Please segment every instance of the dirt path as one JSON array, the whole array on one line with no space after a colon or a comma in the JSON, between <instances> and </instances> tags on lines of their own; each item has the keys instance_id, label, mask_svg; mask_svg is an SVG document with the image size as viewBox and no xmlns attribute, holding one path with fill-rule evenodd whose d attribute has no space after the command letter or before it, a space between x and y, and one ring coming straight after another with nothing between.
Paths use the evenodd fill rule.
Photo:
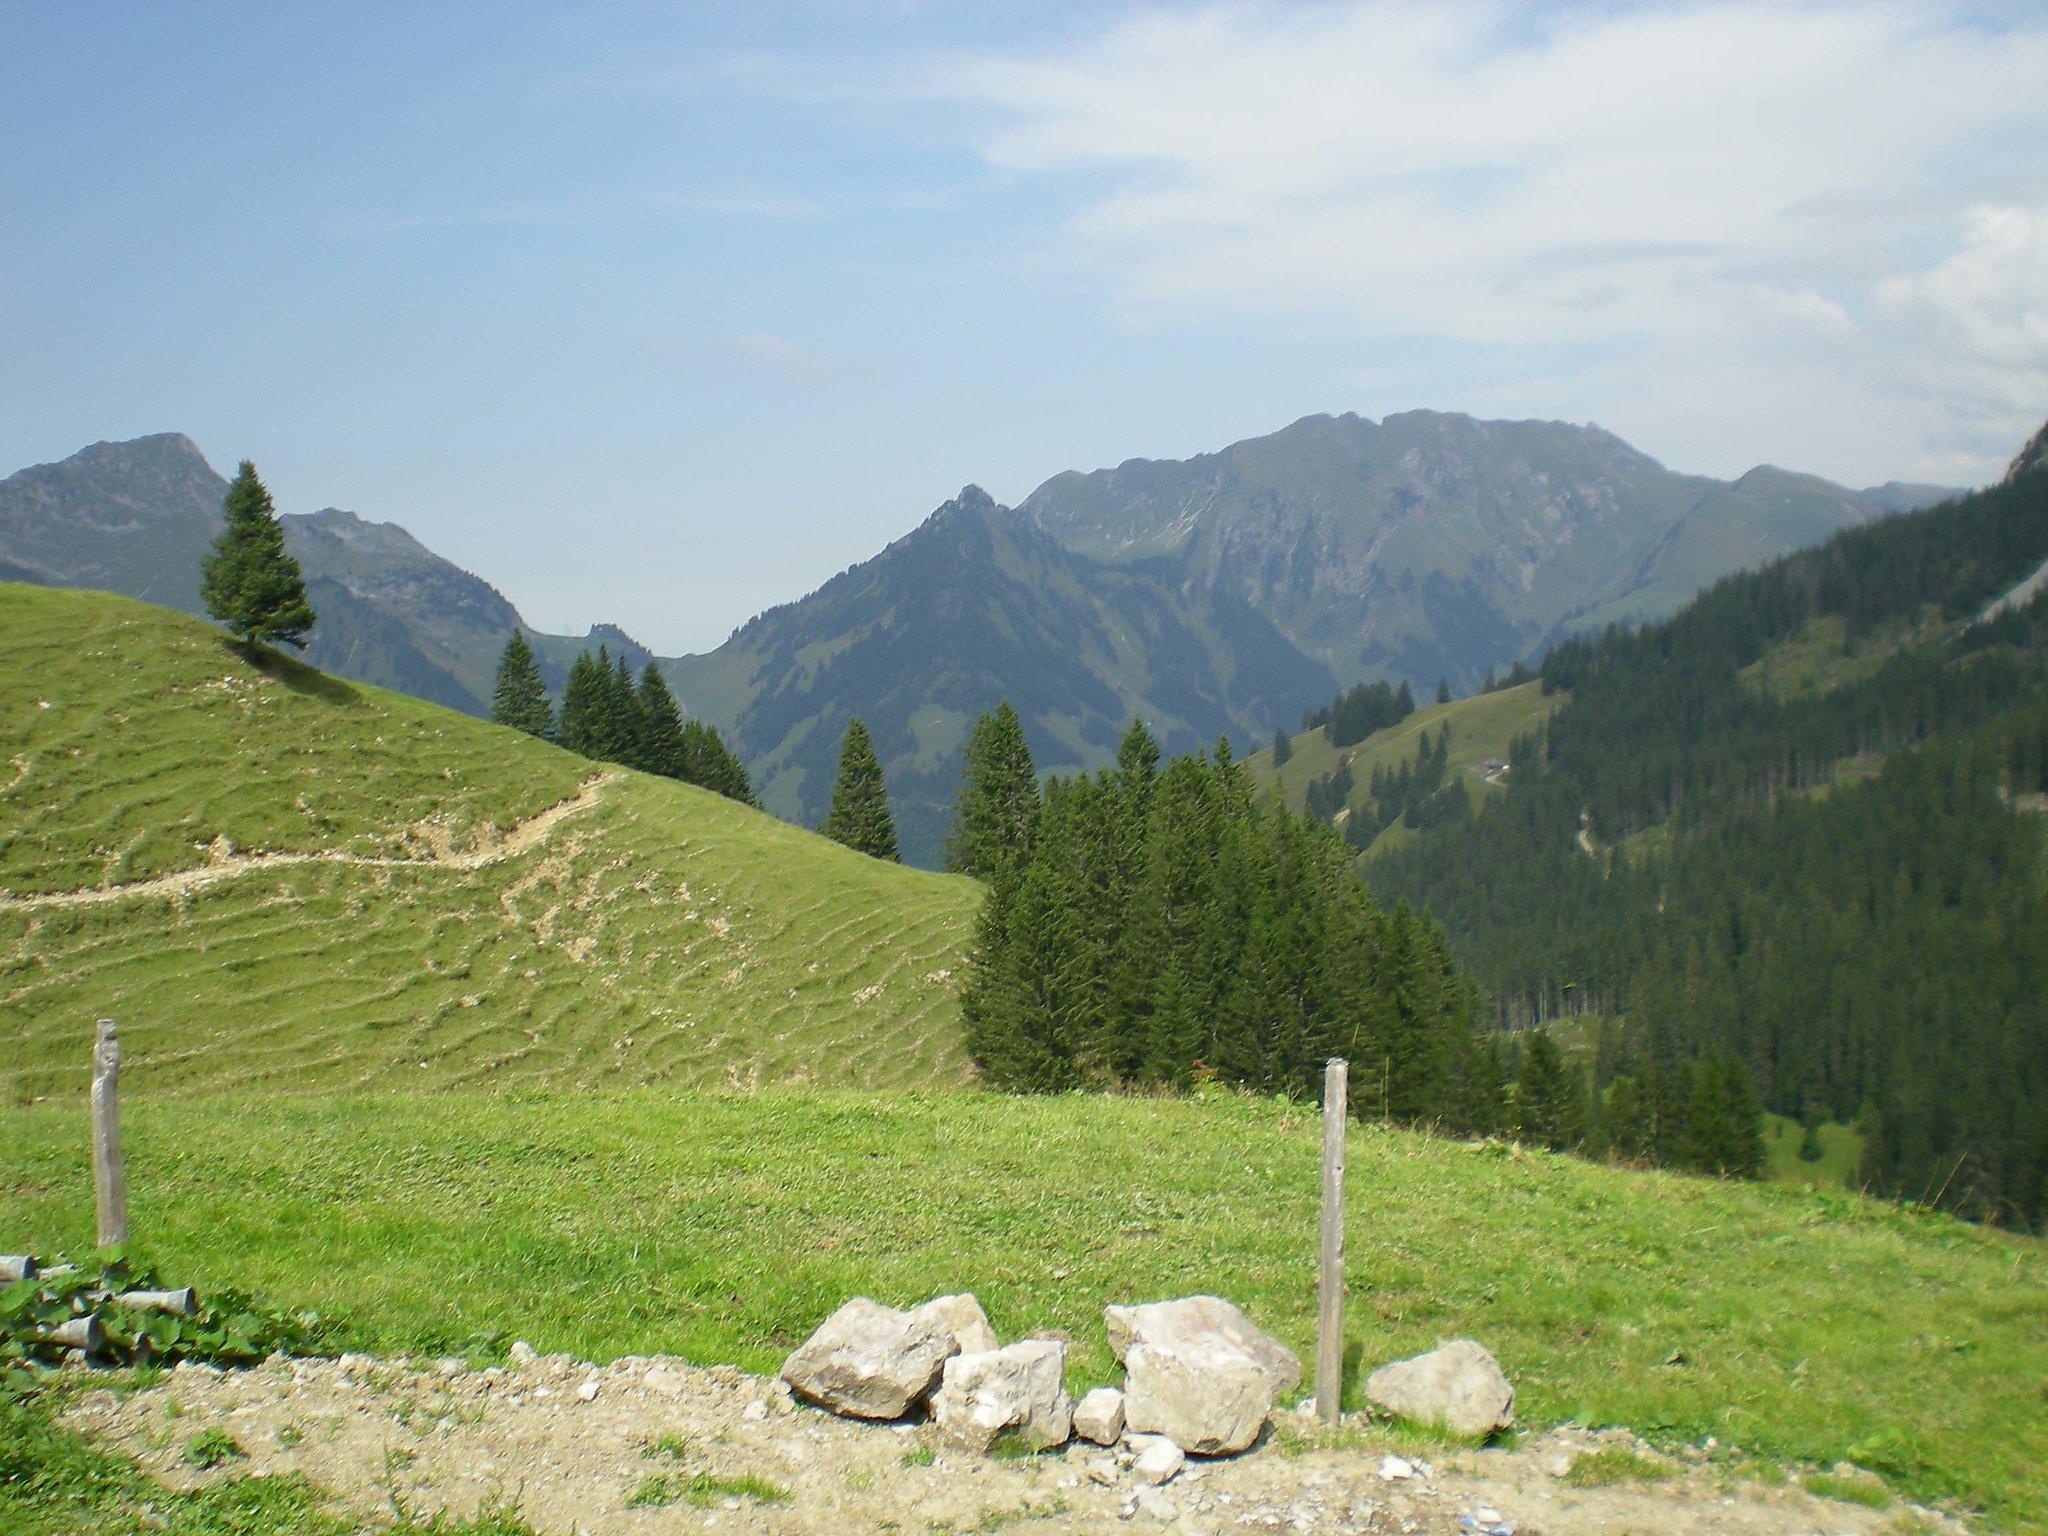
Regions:
<instances>
[{"instance_id":1,"label":"dirt path","mask_svg":"<svg viewBox=\"0 0 2048 1536\"><path fill-rule=\"evenodd\" d=\"M1164 1489L1139 1488L1119 1453L1085 1444L1023 1460L996 1460L950 1447L929 1424L863 1425L794 1406L779 1384L723 1367L695 1369L676 1359L625 1359L601 1369L556 1356L501 1370L349 1357L339 1361L274 1362L247 1373L180 1367L146 1392L86 1391L68 1416L80 1431L124 1449L161 1480L183 1487L242 1472L300 1472L363 1516L471 1510L493 1499L511 1502L544 1536L637 1536L686 1531L852 1536L865 1532L1164 1532L1174 1536L1274 1531L1303 1536L1358 1532L1406 1536L1867 1536L1901 1531L1960 1536L1962 1524L1897 1505L1886 1512L1736 1480L1721 1462L1658 1457L1625 1433L1564 1430L1527 1437L1513 1450L1447 1452L1402 1479L1385 1476L1389 1446L1362 1424L1330 1439L1288 1414L1261 1448L1237 1458L1194 1464ZM1569 1468L1591 1454L1646 1456L1661 1479L1577 1487ZM197 1435L219 1430L242 1451L213 1471L193 1467L187 1451Z\"/></svg>"},{"instance_id":2,"label":"dirt path","mask_svg":"<svg viewBox=\"0 0 2048 1536\"><path fill-rule=\"evenodd\" d=\"M0 893L0 912L88 907L156 897L179 897L227 879L309 864L338 864L370 868L475 870L520 855L542 842L561 821L597 805L612 777L604 775L585 782L578 794L502 831L484 827L466 847L457 847L447 826L433 820L418 823L407 830L406 840L421 850L416 854L386 856L353 854L337 850L248 854L234 853L218 845L208 863L158 877L67 892L17 896Z\"/></svg>"}]
</instances>

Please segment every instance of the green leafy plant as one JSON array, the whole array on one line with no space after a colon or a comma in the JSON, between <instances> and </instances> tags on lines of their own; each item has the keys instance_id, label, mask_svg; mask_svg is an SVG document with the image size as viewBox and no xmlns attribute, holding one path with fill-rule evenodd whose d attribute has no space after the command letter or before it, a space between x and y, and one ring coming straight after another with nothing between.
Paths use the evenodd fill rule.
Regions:
<instances>
[{"instance_id":1,"label":"green leafy plant","mask_svg":"<svg viewBox=\"0 0 2048 1536\"><path fill-rule=\"evenodd\" d=\"M188 1443L184 1451L185 1460L192 1465L204 1469L216 1468L231 1460L240 1459L246 1456L246 1452L234 1438L221 1429L213 1428L201 1432Z\"/></svg>"},{"instance_id":2,"label":"green leafy plant","mask_svg":"<svg viewBox=\"0 0 2048 1536\"><path fill-rule=\"evenodd\" d=\"M325 1353L330 1330L316 1312L287 1313L267 1306L242 1292L221 1288L201 1295L189 1315L127 1306L118 1301L120 1294L164 1288L154 1269L133 1263L117 1250L107 1250L94 1263L61 1266L0 1289L0 1381L13 1381L15 1391L32 1389L38 1367L57 1363L74 1347L107 1364L141 1365L193 1360L222 1365L254 1364L274 1351L303 1355Z\"/></svg>"}]
</instances>

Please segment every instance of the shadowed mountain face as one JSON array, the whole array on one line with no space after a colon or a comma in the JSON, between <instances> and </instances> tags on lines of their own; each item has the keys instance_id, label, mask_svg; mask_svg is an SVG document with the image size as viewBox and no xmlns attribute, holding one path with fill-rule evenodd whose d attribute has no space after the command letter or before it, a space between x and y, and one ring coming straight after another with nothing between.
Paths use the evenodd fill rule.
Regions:
<instances>
[{"instance_id":1,"label":"shadowed mountain face","mask_svg":"<svg viewBox=\"0 0 2048 1536\"><path fill-rule=\"evenodd\" d=\"M1763 468L1731 484L1672 472L1603 429L1540 421L1487 421L1419 410L1374 422L1354 415L1308 417L1276 433L1185 461L1130 461L1114 469L1057 475L1028 497L1019 510L1076 551L1111 563L1160 562L1191 591L1230 594L1259 609L1294 643L1329 666L1341 684L1377 676L1465 686L1574 627L1668 614L1710 580L1880 514L1886 504L1816 479ZM1947 492L1892 486L1890 502L1917 505Z\"/></svg>"},{"instance_id":2,"label":"shadowed mountain face","mask_svg":"<svg viewBox=\"0 0 2048 1536\"><path fill-rule=\"evenodd\" d=\"M1071 772L1106 761L1132 717L1144 716L1171 751L1207 746L1226 732L1244 741L1330 694L1329 672L1294 648L1254 609L1224 594L1182 594L1164 572L1141 565L1109 566L1077 555L970 486L910 534L801 601L755 618L714 654L671 662L668 673L687 705L733 728L768 808L815 825L827 810L841 734L850 715L863 718L883 759L906 859L936 861L957 787L960 754L974 717L1007 697L1020 711L1041 770Z\"/></svg>"}]
</instances>

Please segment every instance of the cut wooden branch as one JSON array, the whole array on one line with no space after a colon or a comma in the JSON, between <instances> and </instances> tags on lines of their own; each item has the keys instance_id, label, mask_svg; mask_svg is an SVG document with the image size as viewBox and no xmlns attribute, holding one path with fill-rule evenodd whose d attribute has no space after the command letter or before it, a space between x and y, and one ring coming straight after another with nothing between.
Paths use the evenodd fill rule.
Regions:
<instances>
[{"instance_id":1,"label":"cut wooden branch","mask_svg":"<svg viewBox=\"0 0 2048 1536\"><path fill-rule=\"evenodd\" d=\"M1343 1337L1344 1185L1348 1109L1347 1105L1348 1065L1341 1057L1327 1062L1324 1087L1324 1132L1319 1269L1319 1310L1315 1375L1315 1407L1318 1418L1328 1426L1338 1425L1341 1409Z\"/></svg>"},{"instance_id":2,"label":"cut wooden branch","mask_svg":"<svg viewBox=\"0 0 2048 1536\"><path fill-rule=\"evenodd\" d=\"M35 1278L39 1272L35 1258L30 1255L0 1255L0 1284Z\"/></svg>"},{"instance_id":3,"label":"cut wooden branch","mask_svg":"<svg viewBox=\"0 0 2048 1536\"><path fill-rule=\"evenodd\" d=\"M94 1294L92 1300L96 1303L110 1303L132 1311L158 1312L184 1316L194 1315L198 1309L196 1291L191 1287L157 1290L136 1290L118 1293L102 1291Z\"/></svg>"},{"instance_id":4,"label":"cut wooden branch","mask_svg":"<svg viewBox=\"0 0 2048 1536\"><path fill-rule=\"evenodd\" d=\"M88 1314L39 1331L36 1338L41 1342L83 1350L89 1355L101 1349L105 1341L102 1325L96 1314Z\"/></svg>"}]
</instances>

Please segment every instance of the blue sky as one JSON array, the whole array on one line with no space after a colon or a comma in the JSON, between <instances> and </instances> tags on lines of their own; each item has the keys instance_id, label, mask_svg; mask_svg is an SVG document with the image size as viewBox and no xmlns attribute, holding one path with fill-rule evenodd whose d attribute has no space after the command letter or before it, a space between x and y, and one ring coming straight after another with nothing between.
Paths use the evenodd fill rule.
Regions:
<instances>
[{"instance_id":1,"label":"blue sky","mask_svg":"<svg viewBox=\"0 0 2048 1536\"><path fill-rule=\"evenodd\" d=\"M1447 6L1406 2L1307 6L0 6L0 468L60 457L95 439L184 430L222 467L253 456L286 511L333 504L404 524L557 630L612 619L662 650L697 649L898 536L967 480L1014 501L1056 470L1207 450L1313 411L1438 409L1599 421L1675 467L1730 475L1769 460L1847 480L1985 480L2048 410L2048 17L2030 5Z\"/></svg>"}]
</instances>

